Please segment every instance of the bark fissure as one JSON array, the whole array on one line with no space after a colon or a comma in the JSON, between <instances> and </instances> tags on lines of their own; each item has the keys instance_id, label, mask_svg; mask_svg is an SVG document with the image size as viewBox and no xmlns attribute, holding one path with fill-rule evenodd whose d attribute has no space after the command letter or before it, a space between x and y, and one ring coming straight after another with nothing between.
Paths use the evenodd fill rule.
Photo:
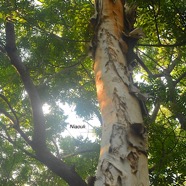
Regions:
<instances>
[{"instance_id":1,"label":"bark fissure","mask_svg":"<svg viewBox=\"0 0 186 186\"><path fill-rule=\"evenodd\" d=\"M126 65L122 63L118 57L119 53L119 50L115 48L113 43L112 40L115 40L116 43L118 41L117 38L110 34L108 30L105 30L105 32L102 32L102 35L106 35L107 37L105 43L106 41L107 49L106 47L105 51L108 55L108 61L105 66L107 71L112 68L112 71L113 69L116 74L117 72L117 77L112 80L117 82L122 81L124 85L129 85L129 81L128 76L129 73ZM104 29L101 30L104 31Z\"/></svg>"},{"instance_id":2,"label":"bark fissure","mask_svg":"<svg viewBox=\"0 0 186 186\"><path fill-rule=\"evenodd\" d=\"M118 123L122 123L125 127L128 127L131 123L129 115L127 112L128 112L127 109L127 105L126 98L124 97L122 97L117 94L117 90L115 88L114 90L113 99L115 106L116 110L116 114Z\"/></svg>"}]
</instances>

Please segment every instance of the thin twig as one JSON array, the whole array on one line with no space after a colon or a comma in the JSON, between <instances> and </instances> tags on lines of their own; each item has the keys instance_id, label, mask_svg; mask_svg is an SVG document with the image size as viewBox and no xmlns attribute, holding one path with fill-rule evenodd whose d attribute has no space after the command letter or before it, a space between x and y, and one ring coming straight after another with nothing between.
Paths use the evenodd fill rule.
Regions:
<instances>
[{"instance_id":1,"label":"thin twig","mask_svg":"<svg viewBox=\"0 0 186 186\"><path fill-rule=\"evenodd\" d=\"M0 108L0 113L4 114L5 116L11 120L14 125L16 124L16 122L12 116L6 111L4 109Z\"/></svg>"},{"instance_id":2,"label":"thin twig","mask_svg":"<svg viewBox=\"0 0 186 186\"><path fill-rule=\"evenodd\" d=\"M59 160L60 158L61 160L61 157L58 146L55 140L52 138L52 141L56 149L56 154Z\"/></svg>"},{"instance_id":3,"label":"thin twig","mask_svg":"<svg viewBox=\"0 0 186 186\"><path fill-rule=\"evenodd\" d=\"M0 96L6 103L13 114L16 119L16 123L14 120L14 124L16 125L19 125L19 121L15 111L14 110L8 100L4 95L0 94Z\"/></svg>"},{"instance_id":4,"label":"thin twig","mask_svg":"<svg viewBox=\"0 0 186 186\"><path fill-rule=\"evenodd\" d=\"M147 57L151 60L158 66L163 70L165 69L160 65L159 66L158 62L145 53L142 51L138 49L139 52L143 54L143 55Z\"/></svg>"},{"instance_id":5,"label":"thin twig","mask_svg":"<svg viewBox=\"0 0 186 186\"><path fill-rule=\"evenodd\" d=\"M155 11L155 7L154 2L153 0L151 1L153 5L152 7L153 7L154 18L155 20L155 25L158 39L159 44L161 45L161 43L159 31L157 20L157 15Z\"/></svg>"},{"instance_id":6,"label":"thin twig","mask_svg":"<svg viewBox=\"0 0 186 186\"><path fill-rule=\"evenodd\" d=\"M179 76L174 82L175 87L182 79L186 77L186 72L185 72Z\"/></svg>"},{"instance_id":7,"label":"thin twig","mask_svg":"<svg viewBox=\"0 0 186 186\"><path fill-rule=\"evenodd\" d=\"M13 140L6 137L2 135L0 137L1 138L6 140L19 149L23 152L30 157L35 159L38 160L37 156L36 156L33 154L32 154L26 150L16 144Z\"/></svg>"},{"instance_id":8,"label":"thin twig","mask_svg":"<svg viewBox=\"0 0 186 186\"><path fill-rule=\"evenodd\" d=\"M142 46L153 47L175 47L182 46L186 45L186 40L183 41L179 43L169 44L148 44L142 43L144 44L140 43L138 45L138 46Z\"/></svg>"},{"instance_id":9,"label":"thin twig","mask_svg":"<svg viewBox=\"0 0 186 186\"><path fill-rule=\"evenodd\" d=\"M62 159L72 157L80 154L92 152L95 152L95 149L91 149L89 150L84 150L73 153L66 155L62 155Z\"/></svg>"}]
</instances>

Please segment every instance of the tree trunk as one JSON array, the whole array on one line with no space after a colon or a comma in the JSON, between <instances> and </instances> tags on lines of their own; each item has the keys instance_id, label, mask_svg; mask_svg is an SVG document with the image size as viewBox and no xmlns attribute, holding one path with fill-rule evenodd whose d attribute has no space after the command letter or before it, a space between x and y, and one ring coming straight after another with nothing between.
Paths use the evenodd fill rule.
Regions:
<instances>
[{"instance_id":1,"label":"tree trunk","mask_svg":"<svg viewBox=\"0 0 186 186\"><path fill-rule=\"evenodd\" d=\"M100 156L96 178L95 185L100 186L104 185L109 186L148 186L149 184L147 161L147 140L146 131L143 124L143 120L140 106L138 98L129 90L132 83L131 73L129 69L129 65L127 59L128 46L126 42L122 40L122 36L124 29L124 4L122 0L96 0L96 11L91 20L95 27L95 36L92 43L93 55L95 62L94 66L97 94L103 121L102 130L102 136Z\"/></svg>"}]
</instances>

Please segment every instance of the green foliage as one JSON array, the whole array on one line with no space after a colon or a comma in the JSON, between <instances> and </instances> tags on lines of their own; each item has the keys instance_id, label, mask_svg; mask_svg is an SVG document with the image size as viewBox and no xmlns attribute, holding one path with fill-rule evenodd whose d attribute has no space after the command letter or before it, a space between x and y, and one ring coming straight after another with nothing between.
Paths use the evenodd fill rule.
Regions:
<instances>
[{"instance_id":1,"label":"green foliage","mask_svg":"<svg viewBox=\"0 0 186 186\"><path fill-rule=\"evenodd\" d=\"M185 41L186 34L185 29L186 19L184 18L185 14L186 4L180 1L138 1L139 5L137 21L136 27L142 27L146 36L145 38L138 43L137 51L145 65L152 74L141 68L136 70L137 73L142 73L141 79L139 85L142 91L150 94L152 97L148 100L147 105L151 115L154 115L153 111L159 104L160 106L156 119L152 121L148 120L149 140L149 164L151 185L157 186L158 185L184 185L185 183L186 172L183 166L186 154L185 150L185 144L186 134L184 130L180 129L180 125L184 128L185 118L183 122L181 120L186 117L185 81L186 76L185 72L186 68L185 62L186 58L186 39Z\"/></svg>"},{"instance_id":2,"label":"green foliage","mask_svg":"<svg viewBox=\"0 0 186 186\"><path fill-rule=\"evenodd\" d=\"M31 139L33 127L32 114L28 96L17 72L11 65L6 53L2 50L5 44L4 24L4 20L8 18L14 22L16 31L16 41L19 52L23 62L27 67L40 95L43 105L49 105L50 112L45 114L46 124L47 143L51 151L57 155L57 145L66 147L71 153L75 153L80 149L65 143L69 138L60 140L62 133L66 128L67 124L65 120L67 119L61 107L59 106L61 102L76 105L76 111L81 117L90 118L97 112L97 106L95 88L93 83L93 76L89 69L92 68L92 62L87 56L88 43L91 38L91 32L88 19L93 14L93 5L86 1L77 2L71 1L46 1L35 3L35 1L8 1L2 1L0 5L1 12L0 17L1 40L0 71L1 84L0 85L0 93L7 98L9 103L18 117L20 126L27 136ZM3 115L0 115L1 119L0 131L1 133L1 150L0 163L3 168L0 172L1 181L0 185L24 185L25 183L31 185L67 185L62 180L49 171L42 165L36 161L26 156L22 151L23 149L32 152L27 146L23 139L16 133L12 126L12 121ZM99 148L97 148L97 154L94 150L94 155L88 154L80 156L78 154L64 161L70 164L77 162L77 171L85 178L90 174L94 174L97 163ZM2 109L7 111L15 120L14 115L7 103L4 99L0 99L0 105ZM86 140L84 143L82 138L81 141L81 150L91 150L91 142ZM8 142L9 136L13 143ZM92 155L91 166L89 159ZM62 149L59 154L63 154ZM85 162L83 166L80 162Z\"/></svg>"},{"instance_id":3,"label":"green foliage","mask_svg":"<svg viewBox=\"0 0 186 186\"><path fill-rule=\"evenodd\" d=\"M150 127L149 136L149 142L150 146L149 151L150 160L149 158L150 173L150 177L153 184L154 185L168 185L166 184L173 185L184 185L185 177L186 172L184 168L185 160L184 155L185 157L185 135L183 131L177 128L178 122L174 121L173 117L169 116L171 114L165 109L161 108L161 112L158 117L157 121Z\"/></svg>"},{"instance_id":4,"label":"green foliage","mask_svg":"<svg viewBox=\"0 0 186 186\"><path fill-rule=\"evenodd\" d=\"M94 14L94 8L90 1L83 0L79 1L72 0L68 1L52 0L8 1L2 0L0 4L0 83L0 94L4 95L17 115L21 128L30 139L32 137L33 125L32 112L28 96L17 72L11 65L9 59L3 49L5 44L5 30L4 25L5 19L11 19L15 25L17 46L23 62L29 70L32 79L40 95L43 104L49 105L50 112L45 115L46 123L47 143L51 151L77 170L84 180L87 176L94 174L98 160L99 148L98 141L94 142L80 137L76 139L62 136L68 124L60 103L67 103L74 106L77 114L87 121L96 115L99 119L99 114L92 68L93 63L87 56L88 44L92 37L93 32L89 23L89 18ZM157 103L161 105L155 120L148 124L149 136L149 162L151 185L157 186L170 185L184 185L186 157L185 147L186 141L186 132L180 128L180 117L186 117L186 81L185 77L186 67L185 63L186 59L186 23L185 14L186 6L183 1L168 0L150 1L138 0L138 14L136 27L142 27L146 37L140 40L136 49L141 59L152 74L150 74L139 66L134 72L142 74L141 80L138 84L143 92L147 92L153 97L148 100L147 105L151 115ZM65 185L66 183L37 161L24 154L24 150L33 153L22 138L15 132L10 119L0 112L0 167L0 185L52 185ZM12 117L16 119L14 114L4 98L0 98L0 108L6 111ZM97 134L101 136L98 128Z\"/></svg>"},{"instance_id":5,"label":"green foliage","mask_svg":"<svg viewBox=\"0 0 186 186\"><path fill-rule=\"evenodd\" d=\"M72 137L67 137L61 140L60 146L62 150L63 148L63 154L62 158L64 158L67 163L73 166L74 166L77 171L83 178L84 179L86 179L88 175L90 176L95 174L96 166L97 168L97 163L99 155L99 146L97 141L95 142L91 142L91 141L87 139L83 140L83 139L80 135L80 137L76 139L70 138ZM77 151L78 152L80 152L79 155L76 156Z\"/></svg>"}]
</instances>

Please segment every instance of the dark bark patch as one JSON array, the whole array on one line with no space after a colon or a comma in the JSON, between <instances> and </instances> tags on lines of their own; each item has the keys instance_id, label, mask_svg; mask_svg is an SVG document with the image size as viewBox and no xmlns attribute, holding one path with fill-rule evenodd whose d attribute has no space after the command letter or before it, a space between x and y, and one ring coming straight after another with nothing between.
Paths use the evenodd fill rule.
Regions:
<instances>
[{"instance_id":1,"label":"dark bark patch","mask_svg":"<svg viewBox=\"0 0 186 186\"><path fill-rule=\"evenodd\" d=\"M137 154L138 153L132 152L130 152L127 157L128 161L129 160L132 171L133 175L134 174L138 171L138 162L139 158Z\"/></svg>"}]
</instances>

